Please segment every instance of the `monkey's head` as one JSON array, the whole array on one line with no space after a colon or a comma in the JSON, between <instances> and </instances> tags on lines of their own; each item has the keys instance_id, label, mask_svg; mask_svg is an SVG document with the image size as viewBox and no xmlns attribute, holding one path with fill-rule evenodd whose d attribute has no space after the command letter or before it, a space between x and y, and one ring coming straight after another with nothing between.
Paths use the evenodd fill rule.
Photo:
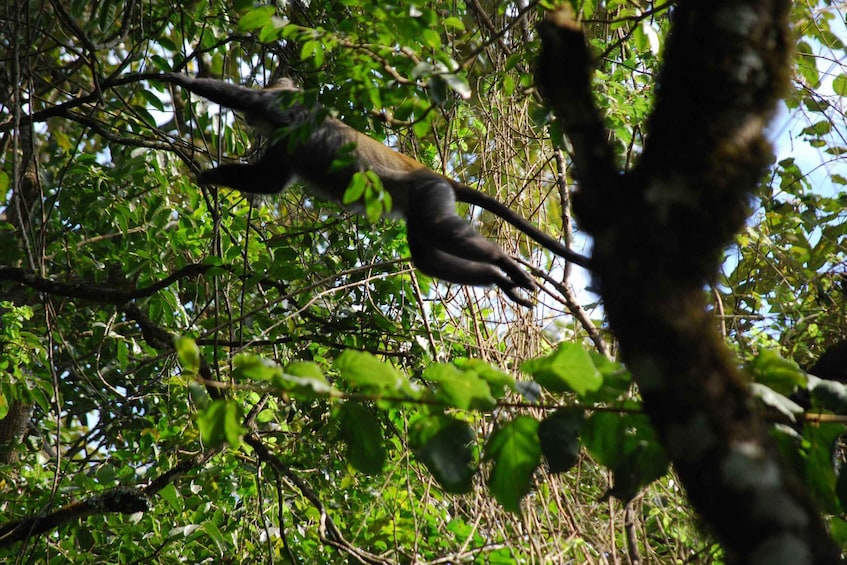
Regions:
<instances>
[{"instance_id":1,"label":"monkey's head","mask_svg":"<svg viewBox=\"0 0 847 565\"><path fill-rule=\"evenodd\" d=\"M281 127L289 127L303 122L307 115L307 106L303 104L303 89L297 86L293 79L287 77L282 77L272 82L259 91L262 102L266 107L259 109L243 109L243 114L248 125L252 126L265 135L272 136Z\"/></svg>"},{"instance_id":2,"label":"monkey's head","mask_svg":"<svg viewBox=\"0 0 847 565\"><path fill-rule=\"evenodd\" d=\"M291 78L287 77L284 77L277 79L268 85L264 87L265 91L299 91L303 90L299 88Z\"/></svg>"}]
</instances>

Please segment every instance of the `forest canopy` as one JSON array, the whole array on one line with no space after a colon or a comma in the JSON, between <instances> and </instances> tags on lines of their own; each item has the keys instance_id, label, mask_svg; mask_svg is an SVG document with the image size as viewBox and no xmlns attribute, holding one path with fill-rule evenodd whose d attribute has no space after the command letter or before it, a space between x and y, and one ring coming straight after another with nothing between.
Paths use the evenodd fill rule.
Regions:
<instances>
[{"instance_id":1,"label":"forest canopy","mask_svg":"<svg viewBox=\"0 0 847 565\"><path fill-rule=\"evenodd\" d=\"M27 0L0 7L0 557L9 562L300 563L500 563L545 562L834 563L847 547L847 474L842 473L847 415L847 334L845 110L844 4L777 0L379 3L375 2L72 2ZM496 288L463 285L427 276L411 262L407 223L382 215L391 205L380 182L363 170L346 189L345 199L363 198L364 214L356 214L299 186L263 198L197 181L201 172L225 163L253 162L285 133L256 131L236 112L161 79L169 71L259 89L287 76L303 88L301 98L373 139L503 204L591 264L578 268L481 207L460 202L457 213L507 254L537 283L525 308Z\"/></svg>"}]
</instances>

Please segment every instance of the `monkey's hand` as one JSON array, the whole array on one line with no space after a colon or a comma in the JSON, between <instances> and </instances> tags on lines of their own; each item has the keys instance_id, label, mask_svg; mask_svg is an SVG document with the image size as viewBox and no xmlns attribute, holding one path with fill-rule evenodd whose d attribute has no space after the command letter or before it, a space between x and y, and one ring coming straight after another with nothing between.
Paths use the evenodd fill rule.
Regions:
<instances>
[{"instance_id":1,"label":"monkey's hand","mask_svg":"<svg viewBox=\"0 0 847 565\"><path fill-rule=\"evenodd\" d=\"M509 285L498 284L499 288L513 301L523 306L530 308L534 307L534 303L530 300L523 297L514 291L519 287L513 283Z\"/></svg>"},{"instance_id":2,"label":"monkey's hand","mask_svg":"<svg viewBox=\"0 0 847 565\"><path fill-rule=\"evenodd\" d=\"M521 288L531 292L536 289L536 284L533 278L514 260L504 254L503 258L498 263L498 267L506 273L507 277L498 278L495 282L506 294L512 300L526 307L532 307L533 303L515 292L517 288Z\"/></svg>"}]
</instances>

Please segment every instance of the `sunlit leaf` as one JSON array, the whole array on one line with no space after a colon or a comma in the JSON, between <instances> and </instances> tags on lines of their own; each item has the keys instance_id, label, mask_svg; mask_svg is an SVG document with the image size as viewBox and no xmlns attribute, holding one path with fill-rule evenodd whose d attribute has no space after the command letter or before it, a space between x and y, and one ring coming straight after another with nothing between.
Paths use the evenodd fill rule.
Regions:
<instances>
[{"instance_id":1,"label":"sunlit leaf","mask_svg":"<svg viewBox=\"0 0 847 565\"><path fill-rule=\"evenodd\" d=\"M223 442L228 442L231 448L236 448L240 443L241 437L247 430L242 426L243 412L241 405L237 402L225 399L216 399L199 415L197 420L203 440L208 446L216 446Z\"/></svg>"},{"instance_id":2,"label":"sunlit leaf","mask_svg":"<svg viewBox=\"0 0 847 565\"><path fill-rule=\"evenodd\" d=\"M783 395L788 395L798 386L803 387L806 383L806 374L793 361L785 359L779 355L776 351L768 349L762 349L754 359L750 369L756 381L764 384Z\"/></svg>"},{"instance_id":3,"label":"sunlit leaf","mask_svg":"<svg viewBox=\"0 0 847 565\"><path fill-rule=\"evenodd\" d=\"M522 370L532 375L535 381L548 390L555 392L567 392L572 391L582 395L598 390L603 385L603 379L601 374L597 369L588 353L580 345L573 343L561 343L553 353L546 357L527 361L522 366Z\"/></svg>"},{"instance_id":4,"label":"sunlit leaf","mask_svg":"<svg viewBox=\"0 0 847 565\"><path fill-rule=\"evenodd\" d=\"M274 13L276 9L272 6L263 6L252 9L239 19L238 28L241 31L250 31L261 28L267 24Z\"/></svg>"},{"instance_id":5,"label":"sunlit leaf","mask_svg":"<svg viewBox=\"0 0 847 565\"><path fill-rule=\"evenodd\" d=\"M354 386L387 394L407 393L411 392L411 387L404 375L390 365L378 359L370 353L350 350L345 350L335 361L334 366L339 372L339 376Z\"/></svg>"},{"instance_id":6,"label":"sunlit leaf","mask_svg":"<svg viewBox=\"0 0 847 565\"><path fill-rule=\"evenodd\" d=\"M474 408L484 410L491 410L495 405L495 400L492 395L487 381L481 378L474 371L463 371L451 364L440 363L431 365L424 370L423 377L426 381L437 383L440 392L439 396L452 406L463 409Z\"/></svg>"},{"instance_id":7,"label":"sunlit leaf","mask_svg":"<svg viewBox=\"0 0 847 565\"><path fill-rule=\"evenodd\" d=\"M195 374L199 372L201 361L199 348L194 340L186 337L176 337L174 343L179 361L184 371L188 373Z\"/></svg>"}]
</instances>

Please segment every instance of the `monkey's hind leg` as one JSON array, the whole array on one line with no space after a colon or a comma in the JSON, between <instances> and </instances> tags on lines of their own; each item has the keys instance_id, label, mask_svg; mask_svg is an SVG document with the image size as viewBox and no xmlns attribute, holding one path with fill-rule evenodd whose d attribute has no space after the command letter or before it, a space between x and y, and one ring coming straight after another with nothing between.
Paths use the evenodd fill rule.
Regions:
<instances>
[{"instance_id":1,"label":"monkey's hind leg","mask_svg":"<svg viewBox=\"0 0 847 565\"><path fill-rule=\"evenodd\" d=\"M456 201L452 187L440 177L433 175L418 181L413 189L410 209L415 212L407 214L407 224L409 233L426 241L429 245L450 255L476 262L497 266L509 276L514 286L519 286L528 290L535 290L535 282L525 271L498 246L478 234L471 225L458 216L456 212Z\"/></svg>"},{"instance_id":2,"label":"monkey's hind leg","mask_svg":"<svg viewBox=\"0 0 847 565\"><path fill-rule=\"evenodd\" d=\"M499 269L488 263L473 261L452 255L434 247L412 226L408 226L408 241L414 264L423 273L436 278L459 284L477 286L484 286L497 285L512 301L527 307L532 307L533 303L517 293L516 289L523 286L503 274Z\"/></svg>"},{"instance_id":3,"label":"monkey's hind leg","mask_svg":"<svg viewBox=\"0 0 847 565\"><path fill-rule=\"evenodd\" d=\"M525 271L521 266L510 257L497 245L478 234L471 225L457 216L451 216L433 224L426 234L428 240L437 248L447 253L473 261L489 263L498 267L508 275L516 285L529 290L535 289L535 282Z\"/></svg>"}]
</instances>

